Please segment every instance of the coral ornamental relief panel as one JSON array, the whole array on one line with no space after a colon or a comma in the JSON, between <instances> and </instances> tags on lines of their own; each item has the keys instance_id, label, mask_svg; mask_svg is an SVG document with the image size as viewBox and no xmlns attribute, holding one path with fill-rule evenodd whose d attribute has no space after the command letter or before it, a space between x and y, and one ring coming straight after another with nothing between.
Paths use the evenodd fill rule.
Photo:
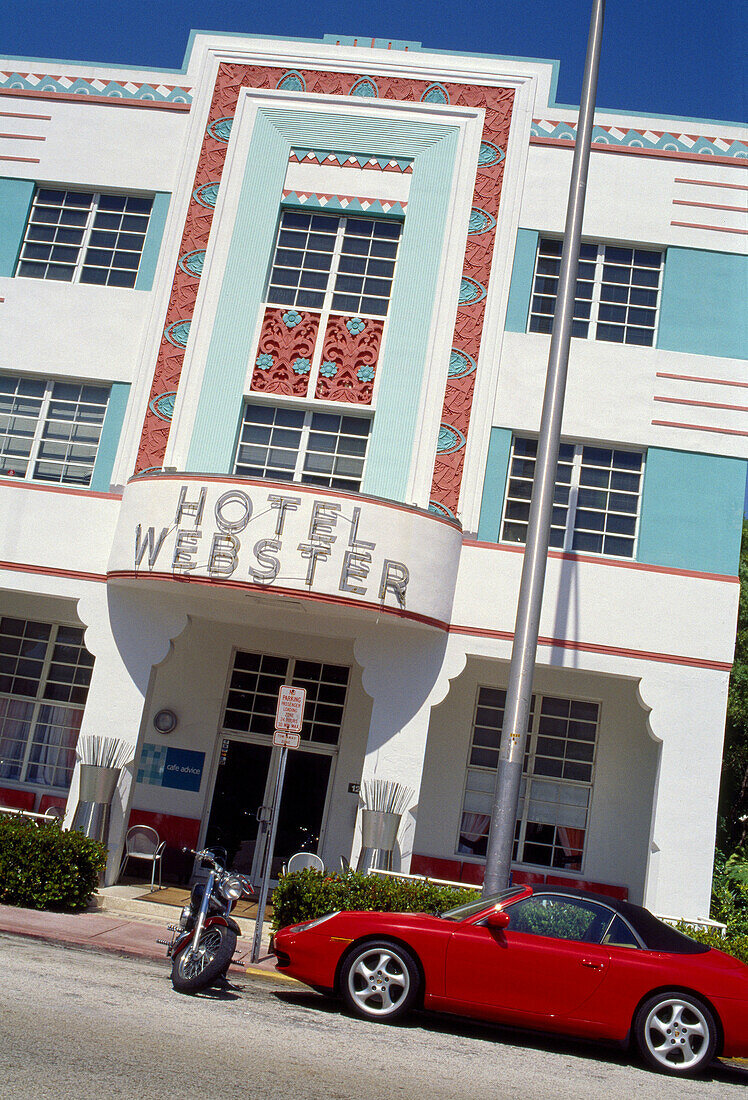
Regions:
<instances>
[{"instance_id":1,"label":"coral ornamental relief panel","mask_svg":"<svg viewBox=\"0 0 748 1100\"><path fill-rule=\"evenodd\" d=\"M513 89L377 75L376 80L365 78L366 95L386 100L428 102L483 108L485 115L462 278L431 491L431 509L445 515L454 515L459 497L481 339L514 95ZM174 396L177 391L206 248L238 96L243 87L350 96L363 84L361 74L287 69L283 67L221 63L218 73L183 234L137 458L136 473L162 465L169 433ZM252 380L252 390L362 404L370 404L382 330L382 320L332 313L328 319L320 364L311 394L309 365L317 339L319 318L310 311L267 307L264 313Z\"/></svg>"}]
</instances>

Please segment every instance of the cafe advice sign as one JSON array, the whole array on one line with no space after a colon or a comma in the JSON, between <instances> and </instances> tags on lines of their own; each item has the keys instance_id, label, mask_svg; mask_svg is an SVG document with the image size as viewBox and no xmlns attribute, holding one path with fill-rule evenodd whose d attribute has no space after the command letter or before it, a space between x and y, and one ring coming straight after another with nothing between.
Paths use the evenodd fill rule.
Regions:
<instances>
[{"instance_id":1,"label":"cafe advice sign","mask_svg":"<svg viewBox=\"0 0 748 1100\"><path fill-rule=\"evenodd\" d=\"M288 483L174 474L152 474L133 478L124 491L108 573L110 579L191 581L229 587L243 586L389 612L432 625L445 627L449 622L461 546L461 531L458 524L423 510L351 494Z\"/></svg>"}]
</instances>

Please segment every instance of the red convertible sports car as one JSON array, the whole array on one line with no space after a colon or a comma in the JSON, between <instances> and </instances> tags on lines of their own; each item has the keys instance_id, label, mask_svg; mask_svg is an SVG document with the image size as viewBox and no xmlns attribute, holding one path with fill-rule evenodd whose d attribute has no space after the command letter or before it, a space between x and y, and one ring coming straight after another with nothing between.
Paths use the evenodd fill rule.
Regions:
<instances>
[{"instance_id":1,"label":"red convertible sports car","mask_svg":"<svg viewBox=\"0 0 748 1100\"><path fill-rule=\"evenodd\" d=\"M651 1068L682 1077L704 1070L716 1056L748 1056L748 967L725 953L704 946L683 935L639 906L574 889L518 886L435 916L409 913L340 912L278 930L273 942L277 968L319 991L340 994L352 1012L372 1020L391 1021L415 1007L578 1036L618 1042L633 1041Z\"/></svg>"}]
</instances>

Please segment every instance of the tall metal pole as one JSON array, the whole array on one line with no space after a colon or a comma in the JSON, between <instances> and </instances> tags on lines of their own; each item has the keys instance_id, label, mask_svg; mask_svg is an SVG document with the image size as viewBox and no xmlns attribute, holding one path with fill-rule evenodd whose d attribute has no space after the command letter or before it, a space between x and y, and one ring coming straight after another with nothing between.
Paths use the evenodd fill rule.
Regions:
<instances>
[{"instance_id":1,"label":"tall metal pole","mask_svg":"<svg viewBox=\"0 0 748 1100\"><path fill-rule=\"evenodd\" d=\"M557 302L551 340L535 471L507 691L495 795L489 836L483 894L493 894L505 887L509 880L530 707L548 549L572 326L576 282L605 6L604 0L593 1L561 261Z\"/></svg>"},{"instance_id":2,"label":"tall metal pole","mask_svg":"<svg viewBox=\"0 0 748 1100\"><path fill-rule=\"evenodd\" d=\"M258 901L258 910L250 962L258 962L260 956L263 925L272 870L272 864L282 796L288 749L284 746L280 750L266 849L263 855L263 866Z\"/></svg>"}]
</instances>

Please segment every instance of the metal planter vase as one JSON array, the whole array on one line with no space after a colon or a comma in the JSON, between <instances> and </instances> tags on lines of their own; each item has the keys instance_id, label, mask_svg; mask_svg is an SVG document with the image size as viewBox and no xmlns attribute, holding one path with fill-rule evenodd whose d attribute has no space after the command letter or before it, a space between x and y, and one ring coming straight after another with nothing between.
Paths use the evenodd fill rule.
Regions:
<instances>
[{"instance_id":1,"label":"metal planter vase","mask_svg":"<svg viewBox=\"0 0 748 1100\"><path fill-rule=\"evenodd\" d=\"M402 815L397 813L377 810L363 809L361 813L362 825L362 847L357 866L358 871L365 871L371 868L386 870L391 869L392 856Z\"/></svg>"},{"instance_id":2,"label":"metal planter vase","mask_svg":"<svg viewBox=\"0 0 748 1100\"><path fill-rule=\"evenodd\" d=\"M120 774L121 768L86 764L80 764L80 779L79 800L75 811L72 828L83 833L89 837L105 843L108 829L111 803Z\"/></svg>"}]
</instances>

